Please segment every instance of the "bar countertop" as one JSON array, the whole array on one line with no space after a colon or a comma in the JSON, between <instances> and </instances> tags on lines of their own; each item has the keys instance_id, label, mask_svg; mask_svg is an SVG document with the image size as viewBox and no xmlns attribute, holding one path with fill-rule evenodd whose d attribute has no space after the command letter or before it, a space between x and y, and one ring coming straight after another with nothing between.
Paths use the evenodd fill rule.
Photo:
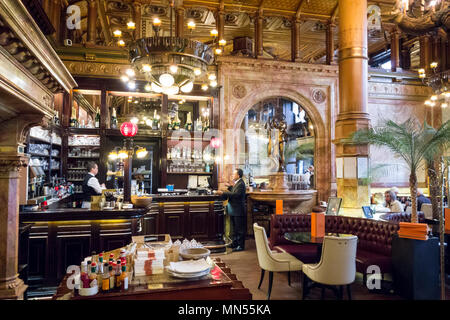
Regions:
<instances>
[{"instance_id":1,"label":"bar countertop","mask_svg":"<svg viewBox=\"0 0 450 320\"><path fill-rule=\"evenodd\" d=\"M213 201L218 201L222 200L222 197L218 195L151 195L153 202L192 202Z\"/></svg>"},{"instance_id":2,"label":"bar countertop","mask_svg":"<svg viewBox=\"0 0 450 320\"><path fill-rule=\"evenodd\" d=\"M33 221L57 221L80 220L92 220L125 219L139 218L148 212L150 208L150 206L146 208L120 209L122 210L115 209L113 210L95 210L76 208L69 208L51 209L39 211L24 211L20 212L20 222Z\"/></svg>"}]
</instances>

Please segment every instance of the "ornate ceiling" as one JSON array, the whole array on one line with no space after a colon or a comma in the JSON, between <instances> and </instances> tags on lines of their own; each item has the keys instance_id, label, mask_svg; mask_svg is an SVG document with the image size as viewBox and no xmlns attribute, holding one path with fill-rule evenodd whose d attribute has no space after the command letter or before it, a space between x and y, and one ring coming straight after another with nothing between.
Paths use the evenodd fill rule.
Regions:
<instances>
[{"instance_id":1,"label":"ornate ceiling","mask_svg":"<svg viewBox=\"0 0 450 320\"><path fill-rule=\"evenodd\" d=\"M186 24L188 20L195 20L196 28L191 36L197 40L206 41L212 40L208 32L216 27L215 14L221 8L225 13L225 38L228 42L225 52L230 52L232 48L232 38L246 36L250 38L254 38L254 27L253 23L255 14L259 12L264 16L263 38L264 52L264 57L286 60L290 60L291 50L291 27L292 19L296 17L301 20L300 41L301 58L302 62L316 63L325 61L325 40L326 24L332 21L337 25L339 20L338 0L176 0L174 6L183 6L185 10L185 34L189 34ZM168 0L96 0L99 6L97 26L98 36L97 45L116 45L112 32L117 29L121 30L125 40L131 39L131 35L126 27L126 23L132 15L134 3L138 2L142 4L142 27L141 36L151 36L153 31L151 26L153 18L157 15L162 21L162 34L169 34L170 17L168 6ZM81 31L72 36L79 42L85 42L87 26L87 1L72 1L68 4L76 4L80 6L82 15ZM369 53L377 52L387 47L389 38L382 33L369 34ZM395 4L396 0L381 0L368 3L378 5L381 10L382 17L387 16ZM334 34L336 49L338 44L338 31L336 26Z\"/></svg>"}]
</instances>

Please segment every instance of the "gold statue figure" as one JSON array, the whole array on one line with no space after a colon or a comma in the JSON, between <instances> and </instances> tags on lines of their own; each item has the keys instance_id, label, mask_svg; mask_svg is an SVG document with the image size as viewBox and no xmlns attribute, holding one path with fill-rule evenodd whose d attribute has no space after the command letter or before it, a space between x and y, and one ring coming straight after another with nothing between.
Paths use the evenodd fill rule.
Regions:
<instances>
[{"instance_id":1,"label":"gold statue figure","mask_svg":"<svg viewBox=\"0 0 450 320\"><path fill-rule=\"evenodd\" d=\"M278 134L278 152L279 150L278 157L278 172L286 172L284 150L285 152L285 146L288 140L287 129L287 124L283 115L281 119L275 117L268 120L268 121L265 125L265 129L268 130L269 139L268 146L268 156L272 156L272 130L276 130Z\"/></svg>"}]
</instances>

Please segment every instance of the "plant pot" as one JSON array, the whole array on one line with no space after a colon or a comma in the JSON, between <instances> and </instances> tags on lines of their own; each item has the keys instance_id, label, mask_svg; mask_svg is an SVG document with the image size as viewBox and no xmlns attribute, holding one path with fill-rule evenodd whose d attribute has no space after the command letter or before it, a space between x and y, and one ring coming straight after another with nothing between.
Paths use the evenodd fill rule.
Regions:
<instances>
[{"instance_id":1,"label":"plant pot","mask_svg":"<svg viewBox=\"0 0 450 320\"><path fill-rule=\"evenodd\" d=\"M440 268L439 239L435 237L424 240L419 240L404 238L400 238L395 235L392 242L392 258L393 274L395 293L400 295L407 299L418 300L440 300Z\"/></svg>"}]
</instances>

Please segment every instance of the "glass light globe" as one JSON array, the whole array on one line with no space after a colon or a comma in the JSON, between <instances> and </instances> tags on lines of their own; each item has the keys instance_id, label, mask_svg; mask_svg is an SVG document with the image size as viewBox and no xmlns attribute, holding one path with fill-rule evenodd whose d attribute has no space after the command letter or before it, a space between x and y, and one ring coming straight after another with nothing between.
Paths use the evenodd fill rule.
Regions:
<instances>
[{"instance_id":1,"label":"glass light globe","mask_svg":"<svg viewBox=\"0 0 450 320\"><path fill-rule=\"evenodd\" d=\"M132 69L128 69L127 68L126 73L129 77L131 77L135 76L135 71Z\"/></svg>"},{"instance_id":2,"label":"glass light globe","mask_svg":"<svg viewBox=\"0 0 450 320\"><path fill-rule=\"evenodd\" d=\"M128 88L132 90L134 90L136 87L136 83L134 81L130 81L128 84Z\"/></svg>"},{"instance_id":3,"label":"glass light globe","mask_svg":"<svg viewBox=\"0 0 450 320\"><path fill-rule=\"evenodd\" d=\"M215 80L216 80L216 75L213 73L209 75L208 78L208 79L212 81Z\"/></svg>"},{"instance_id":4,"label":"glass light globe","mask_svg":"<svg viewBox=\"0 0 450 320\"><path fill-rule=\"evenodd\" d=\"M151 66L147 64L144 64L142 67L143 71L146 72L150 72L151 70Z\"/></svg>"},{"instance_id":5,"label":"glass light globe","mask_svg":"<svg viewBox=\"0 0 450 320\"><path fill-rule=\"evenodd\" d=\"M208 90L208 85L206 84L202 84L201 89L204 91Z\"/></svg>"},{"instance_id":6,"label":"glass light globe","mask_svg":"<svg viewBox=\"0 0 450 320\"><path fill-rule=\"evenodd\" d=\"M129 158L128 157L128 152L124 150L120 150L118 154L118 158L123 159Z\"/></svg>"},{"instance_id":7,"label":"glass light globe","mask_svg":"<svg viewBox=\"0 0 450 320\"><path fill-rule=\"evenodd\" d=\"M124 82L128 82L129 80L129 78L127 76L123 75L122 77L121 75L121 80Z\"/></svg>"},{"instance_id":8,"label":"glass light globe","mask_svg":"<svg viewBox=\"0 0 450 320\"><path fill-rule=\"evenodd\" d=\"M210 84L211 87L216 87L217 85L217 81L213 80L215 81L211 81Z\"/></svg>"},{"instance_id":9,"label":"glass light globe","mask_svg":"<svg viewBox=\"0 0 450 320\"><path fill-rule=\"evenodd\" d=\"M162 74L159 78L159 82L160 82L162 86L167 87L171 87L174 83L175 81L173 76L169 74L165 73L167 74Z\"/></svg>"},{"instance_id":10,"label":"glass light globe","mask_svg":"<svg viewBox=\"0 0 450 320\"><path fill-rule=\"evenodd\" d=\"M177 86L172 86L170 87L165 89L164 92L165 93L168 95L177 95L179 92L179 87Z\"/></svg>"},{"instance_id":11,"label":"glass light globe","mask_svg":"<svg viewBox=\"0 0 450 320\"><path fill-rule=\"evenodd\" d=\"M171 73L177 73L178 69L178 66L176 65L171 65L169 68Z\"/></svg>"},{"instance_id":12,"label":"glass light globe","mask_svg":"<svg viewBox=\"0 0 450 320\"><path fill-rule=\"evenodd\" d=\"M130 119L130 122L134 124L138 124L139 120L137 117L134 117Z\"/></svg>"},{"instance_id":13,"label":"glass light globe","mask_svg":"<svg viewBox=\"0 0 450 320\"><path fill-rule=\"evenodd\" d=\"M190 81L184 85L180 88L182 92L187 93L191 92L193 88L193 84L194 85L192 81Z\"/></svg>"},{"instance_id":14,"label":"glass light globe","mask_svg":"<svg viewBox=\"0 0 450 320\"><path fill-rule=\"evenodd\" d=\"M200 73L202 73L200 68L195 68L194 71L194 75L198 76L202 74Z\"/></svg>"},{"instance_id":15,"label":"glass light globe","mask_svg":"<svg viewBox=\"0 0 450 320\"><path fill-rule=\"evenodd\" d=\"M163 89L155 83L153 81L151 84L151 90L157 93L162 93L163 91Z\"/></svg>"},{"instance_id":16,"label":"glass light globe","mask_svg":"<svg viewBox=\"0 0 450 320\"><path fill-rule=\"evenodd\" d=\"M149 84L148 84L143 88L147 91L150 92L152 89L151 85Z\"/></svg>"},{"instance_id":17,"label":"glass light globe","mask_svg":"<svg viewBox=\"0 0 450 320\"><path fill-rule=\"evenodd\" d=\"M147 119L145 122L147 126L151 126L152 124L152 123L151 119Z\"/></svg>"},{"instance_id":18,"label":"glass light globe","mask_svg":"<svg viewBox=\"0 0 450 320\"><path fill-rule=\"evenodd\" d=\"M113 161L117 159L118 157L118 156L117 152L113 152L115 151L111 152L110 152L108 156L110 160L114 160Z\"/></svg>"},{"instance_id":19,"label":"glass light globe","mask_svg":"<svg viewBox=\"0 0 450 320\"><path fill-rule=\"evenodd\" d=\"M115 37L120 37L122 34L121 30L118 30L118 29L113 32L113 33Z\"/></svg>"}]
</instances>

